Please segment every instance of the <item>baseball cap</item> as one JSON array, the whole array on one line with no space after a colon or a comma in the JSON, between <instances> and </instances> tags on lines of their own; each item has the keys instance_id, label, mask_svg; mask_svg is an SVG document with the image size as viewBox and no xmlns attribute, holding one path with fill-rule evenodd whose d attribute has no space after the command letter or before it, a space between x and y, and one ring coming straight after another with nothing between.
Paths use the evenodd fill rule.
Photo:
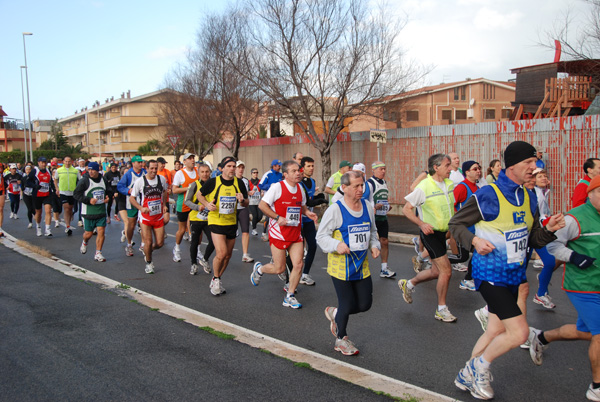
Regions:
<instances>
[{"instance_id":1,"label":"baseball cap","mask_svg":"<svg viewBox=\"0 0 600 402\"><path fill-rule=\"evenodd\" d=\"M280 165L282 165L282 162L280 160L276 159L274 159L271 164L271 166Z\"/></svg>"},{"instance_id":2,"label":"baseball cap","mask_svg":"<svg viewBox=\"0 0 600 402\"><path fill-rule=\"evenodd\" d=\"M242 165L245 166L245 163L243 161L239 160L236 162L236 167L238 167Z\"/></svg>"},{"instance_id":3,"label":"baseball cap","mask_svg":"<svg viewBox=\"0 0 600 402\"><path fill-rule=\"evenodd\" d=\"M9 164L9 168L12 169L16 169L17 167L17 165L13 163L11 164Z\"/></svg>"},{"instance_id":4,"label":"baseball cap","mask_svg":"<svg viewBox=\"0 0 600 402\"><path fill-rule=\"evenodd\" d=\"M143 160L141 156L139 155L134 155L136 156L132 157L131 162L143 162Z\"/></svg>"},{"instance_id":5,"label":"baseball cap","mask_svg":"<svg viewBox=\"0 0 600 402\"><path fill-rule=\"evenodd\" d=\"M187 153L183 156L183 160L185 160L191 157L195 157L195 154L193 153Z\"/></svg>"},{"instance_id":6,"label":"baseball cap","mask_svg":"<svg viewBox=\"0 0 600 402\"><path fill-rule=\"evenodd\" d=\"M344 160L340 162L339 167L340 169L347 166L348 167L352 167L353 165L348 161Z\"/></svg>"},{"instance_id":7,"label":"baseball cap","mask_svg":"<svg viewBox=\"0 0 600 402\"><path fill-rule=\"evenodd\" d=\"M96 171L100 171L100 167L98 163L96 162L90 162L88 165L88 169L94 170Z\"/></svg>"},{"instance_id":8,"label":"baseball cap","mask_svg":"<svg viewBox=\"0 0 600 402\"><path fill-rule=\"evenodd\" d=\"M166 164L168 163L165 158L161 157L158 157L157 160L157 162L161 163Z\"/></svg>"},{"instance_id":9,"label":"baseball cap","mask_svg":"<svg viewBox=\"0 0 600 402\"><path fill-rule=\"evenodd\" d=\"M38 162L47 162L47 161L46 157L42 156L41 156L38 158Z\"/></svg>"},{"instance_id":10,"label":"baseball cap","mask_svg":"<svg viewBox=\"0 0 600 402\"><path fill-rule=\"evenodd\" d=\"M366 168L364 164L362 163L356 163L352 168L352 170L359 171L363 173L364 174L366 174Z\"/></svg>"}]
</instances>

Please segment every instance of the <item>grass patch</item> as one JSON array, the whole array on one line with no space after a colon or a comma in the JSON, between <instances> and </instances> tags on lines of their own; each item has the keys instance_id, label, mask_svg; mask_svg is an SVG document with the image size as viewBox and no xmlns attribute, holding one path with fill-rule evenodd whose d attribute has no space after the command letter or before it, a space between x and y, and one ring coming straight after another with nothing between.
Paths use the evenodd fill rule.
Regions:
<instances>
[{"instance_id":1,"label":"grass patch","mask_svg":"<svg viewBox=\"0 0 600 402\"><path fill-rule=\"evenodd\" d=\"M295 367L306 368L312 370L313 370L312 366L308 363L304 362L295 362L294 365Z\"/></svg>"},{"instance_id":2,"label":"grass patch","mask_svg":"<svg viewBox=\"0 0 600 402\"><path fill-rule=\"evenodd\" d=\"M115 288L127 290L131 288L132 287L123 283L121 283L115 286L117 287Z\"/></svg>"},{"instance_id":3,"label":"grass patch","mask_svg":"<svg viewBox=\"0 0 600 402\"><path fill-rule=\"evenodd\" d=\"M41 247L33 245L23 240L19 240L15 243L19 246L27 249L32 252L36 253L44 257L48 258L52 258L53 254L49 251Z\"/></svg>"},{"instance_id":4,"label":"grass patch","mask_svg":"<svg viewBox=\"0 0 600 402\"><path fill-rule=\"evenodd\" d=\"M422 400L407 393L403 394L403 398L393 396L388 393L386 393L382 391L377 391L370 388L368 389L377 395L384 396L396 401L403 402L419 402Z\"/></svg>"},{"instance_id":5,"label":"grass patch","mask_svg":"<svg viewBox=\"0 0 600 402\"><path fill-rule=\"evenodd\" d=\"M261 349L263 348L259 349L260 351L266 354L272 354L272 352L266 349Z\"/></svg>"},{"instance_id":6,"label":"grass patch","mask_svg":"<svg viewBox=\"0 0 600 402\"><path fill-rule=\"evenodd\" d=\"M209 327L199 327L199 329L203 330L218 337L222 339L231 340L235 339L235 336L230 334L215 330L213 328Z\"/></svg>"},{"instance_id":7,"label":"grass patch","mask_svg":"<svg viewBox=\"0 0 600 402\"><path fill-rule=\"evenodd\" d=\"M159 308L152 308L149 310L154 311L159 311Z\"/></svg>"}]
</instances>

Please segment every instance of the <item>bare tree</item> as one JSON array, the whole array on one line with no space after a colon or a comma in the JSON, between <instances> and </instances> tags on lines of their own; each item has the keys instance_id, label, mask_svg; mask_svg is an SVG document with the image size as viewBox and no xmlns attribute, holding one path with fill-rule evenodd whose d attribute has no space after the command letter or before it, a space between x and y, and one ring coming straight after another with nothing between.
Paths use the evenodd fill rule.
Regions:
<instances>
[{"instance_id":1,"label":"bare tree","mask_svg":"<svg viewBox=\"0 0 600 402\"><path fill-rule=\"evenodd\" d=\"M236 34L231 45L233 51L223 55L230 65L272 100L273 105L298 125L311 143L320 153L323 166L323 181L327 180L331 173L331 148L340 132L347 126L353 117L373 110L377 102L390 95L402 92L422 77L425 71L406 62L397 44L404 22L393 17L393 13L384 8L372 9L365 0L252 0L247 3L245 9L228 15L229 26Z\"/></svg>"}]
</instances>

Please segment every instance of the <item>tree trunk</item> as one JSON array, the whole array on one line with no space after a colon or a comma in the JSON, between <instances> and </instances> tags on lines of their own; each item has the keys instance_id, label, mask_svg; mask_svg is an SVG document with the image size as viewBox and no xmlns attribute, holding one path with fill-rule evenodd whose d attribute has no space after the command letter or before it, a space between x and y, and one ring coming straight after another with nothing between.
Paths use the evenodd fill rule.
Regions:
<instances>
[{"instance_id":1,"label":"tree trunk","mask_svg":"<svg viewBox=\"0 0 600 402\"><path fill-rule=\"evenodd\" d=\"M326 184L332 173L331 170L331 161L330 148L326 147L323 150L319 149L321 156L322 170L322 174L323 184L322 189L324 190Z\"/></svg>"}]
</instances>

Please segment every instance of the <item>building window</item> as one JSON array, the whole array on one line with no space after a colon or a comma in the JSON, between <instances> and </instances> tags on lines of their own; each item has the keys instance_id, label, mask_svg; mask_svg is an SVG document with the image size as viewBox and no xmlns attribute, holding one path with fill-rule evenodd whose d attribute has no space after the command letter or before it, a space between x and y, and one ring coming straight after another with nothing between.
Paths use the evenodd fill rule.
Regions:
<instances>
[{"instance_id":1,"label":"building window","mask_svg":"<svg viewBox=\"0 0 600 402\"><path fill-rule=\"evenodd\" d=\"M486 100L494 100L495 98L495 86L490 84L483 84L483 99Z\"/></svg>"},{"instance_id":2,"label":"building window","mask_svg":"<svg viewBox=\"0 0 600 402\"><path fill-rule=\"evenodd\" d=\"M495 109L484 109L484 120L495 120Z\"/></svg>"},{"instance_id":3,"label":"building window","mask_svg":"<svg viewBox=\"0 0 600 402\"><path fill-rule=\"evenodd\" d=\"M452 120L452 110L442 110L442 120Z\"/></svg>"},{"instance_id":4,"label":"building window","mask_svg":"<svg viewBox=\"0 0 600 402\"><path fill-rule=\"evenodd\" d=\"M406 114L406 120L409 121L418 121L419 119L419 114L418 110L413 110L411 111L407 111Z\"/></svg>"},{"instance_id":5,"label":"building window","mask_svg":"<svg viewBox=\"0 0 600 402\"><path fill-rule=\"evenodd\" d=\"M513 111L512 109L502 109L502 113L501 115L503 119L510 119L511 115Z\"/></svg>"},{"instance_id":6,"label":"building window","mask_svg":"<svg viewBox=\"0 0 600 402\"><path fill-rule=\"evenodd\" d=\"M466 100L466 86L460 86L462 87L458 87L454 88L454 99L455 101L462 100L462 101Z\"/></svg>"},{"instance_id":7,"label":"building window","mask_svg":"<svg viewBox=\"0 0 600 402\"><path fill-rule=\"evenodd\" d=\"M456 120L466 120L467 118L467 110L456 110L455 112Z\"/></svg>"}]
</instances>

